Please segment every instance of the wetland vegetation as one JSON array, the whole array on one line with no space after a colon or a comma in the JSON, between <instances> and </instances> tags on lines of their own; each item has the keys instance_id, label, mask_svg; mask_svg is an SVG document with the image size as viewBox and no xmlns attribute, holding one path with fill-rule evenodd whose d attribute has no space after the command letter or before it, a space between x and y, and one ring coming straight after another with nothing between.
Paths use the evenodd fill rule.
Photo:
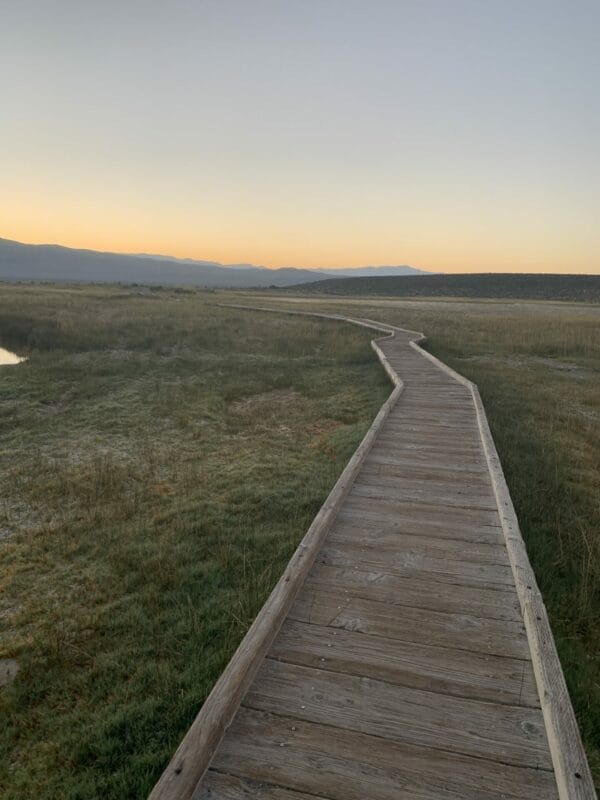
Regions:
<instances>
[{"instance_id":1,"label":"wetland vegetation","mask_svg":"<svg viewBox=\"0 0 600 800\"><path fill-rule=\"evenodd\" d=\"M15 680L0 690L0 795L8 798L140 798L151 788L371 421L390 388L370 348L368 331L325 321L243 313L216 307L211 293L3 285L0 296L1 341L30 360L0 373L2 504L0 508L0 658L15 659L20 668Z\"/></svg>"},{"instance_id":2,"label":"wetland vegetation","mask_svg":"<svg viewBox=\"0 0 600 800\"><path fill-rule=\"evenodd\" d=\"M0 729L0 787L7 798L130 798L143 796L159 774L380 405L391 389L369 347L370 331L324 320L243 312L217 306L216 302L234 302L365 316L426 332L430 350L479 385L532 561L547 607L594 776L600 776L600 509L598 505L600 434L600 307L584 304L310 297L154 289L2 285L0 297L0 342L30 360L0 373L2 443L0 469L5 492L0 510L0 658L16 659L20 669L14 681L0 691L0 711L9 723Z\"/></svg>"}]
</instances>

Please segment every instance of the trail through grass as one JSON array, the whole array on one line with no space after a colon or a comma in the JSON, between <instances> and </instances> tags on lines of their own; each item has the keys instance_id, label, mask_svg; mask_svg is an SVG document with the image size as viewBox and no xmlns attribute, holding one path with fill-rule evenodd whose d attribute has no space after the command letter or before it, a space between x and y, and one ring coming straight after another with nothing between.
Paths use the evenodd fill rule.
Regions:
<instances>
[{"instance_id":1,"label":"trail through grass","mask_svg":"<svg viewBox=\"0 0 600 800\"><path fill-rule=\"evenodd\" d=\"M367 317L426 332L428 350L478 384L510 489L528 551L549 615L559 654L595 779L600 789L600 306L548 303L376 299L372 298L289 298L286 303L275 293L253 299L258 304Z\"/></svg>"}]
</instances>

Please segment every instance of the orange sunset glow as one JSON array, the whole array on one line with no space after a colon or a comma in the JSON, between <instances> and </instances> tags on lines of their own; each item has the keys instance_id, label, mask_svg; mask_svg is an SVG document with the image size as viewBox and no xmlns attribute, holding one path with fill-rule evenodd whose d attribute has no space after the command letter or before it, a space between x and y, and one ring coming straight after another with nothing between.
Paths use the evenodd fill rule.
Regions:
<instances>
[{"instance_id":1,"label":"orange sunset glow","mask_svg":"<svg viewBox=\"0 0 600 800\"><path fill-rule=\"evenodd\" d=\"M373 15L362 4L349 4L341 16L335 4L238 6L235 16L215 4L187 7L174 17L164 11L141 18L124 13L114 27L108 2L104 13L53 14L48 8L31 21L14 8L7 13L20 37L7 37L3 47L4 75L20 75L4 91L3 172L0 187L0 236L30 243L52 243L107 251L156 253L229 263L336 268L372 264L407 264L444 272L599 272L600 246L595 214L600 205L599 164L596 153L600 116L589 59L598 60L597 51L585 50L587 31L560 9L542 25L533 9L520 8L517 29L498 3L475 17L465 4L433 16L418 4L382 4ZM81 43L92 27L98 33L86 48Z\"/></svg>"}]
</instances>

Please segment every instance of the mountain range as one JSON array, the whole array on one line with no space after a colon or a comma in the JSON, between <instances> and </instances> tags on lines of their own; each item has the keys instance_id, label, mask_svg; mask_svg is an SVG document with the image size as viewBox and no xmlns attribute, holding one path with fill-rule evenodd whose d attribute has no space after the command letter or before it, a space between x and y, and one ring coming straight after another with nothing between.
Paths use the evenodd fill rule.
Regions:
<instances>
[{"instance_id":1,"label":"mountain range","mask_svg":"<svg viewBox=\"0 0 600 800\"><path fill-rule=\"evenodd\" d=\"M31 281L134 283L160 285L192 285L219 288L257 288L271 286L282 287L334 278L411 275L428 274L424 271L410 266L370 266L330 270L287 267L273 269L247 264L226 265L216 262L148 254L126 254L69 248L57 245L33 245L0 238L0 279Z\"/></svg>"}]
</instances>

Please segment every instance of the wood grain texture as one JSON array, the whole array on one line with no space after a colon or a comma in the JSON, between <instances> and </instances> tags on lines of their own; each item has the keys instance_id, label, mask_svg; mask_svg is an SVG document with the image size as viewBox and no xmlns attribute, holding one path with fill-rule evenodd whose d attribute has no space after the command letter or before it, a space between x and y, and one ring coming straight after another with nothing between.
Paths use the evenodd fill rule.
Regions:
<instances>
[{"instance_id":1,"label":"wood grain texture","mask_svg":"<svg viewBox=\"0 0 600 800\"><path fill-rule=\"evenodd\" d=\"M482 590L515 591L511 576L510 566L491 563L479 563L467 560L452 559L450 552L446 558L442 552L430 553L423 548L403 549L393 550L385 547L385 543L350 543L337 540L337 544L330 540L322 549L318 557L318 563L330 567L349 568L374 575L388 575L411 580L422 580L428 584L438 583L477 588Z\"/></svg>"},{"instance_id":2,"label":"wood grain texture","mask_svg":"<svg viewBox=\"0 0 600 800\"><path fill-rule=\"evenodd\" d=\"M518 598L513 587L500 587L506 591L484 588L479 585L468 585L464 578L454 578L433 573L415 576L392 574L388 571L368 571L368 564L364 568L332 566L320 563L314 566L306 580L306 589L323 590L336 593L336 597L372 600L396 607L396 614L401 613L400 607L411 607L461 615L468 614L483 619L503 619L522 622Z\"/></svg>"},{"instance_id":3,"label":"wood grain texture","mask_svg":"<svg viewBox=\"0 0 600 800\"><path fill-rule=\"evenodd\" d=\"M445 508L453 507L468 509L480 509L490 511L496 514L493 498L487 494L483 495L457 490L453 487L446 487L444 491L433 492L426 487L417 488L409 486L405 487L394 477L390 478L384 475L377 477L361 473L354 485L352 491L354 496L361 496L396 501L422 502Z\"/></svg>"},{"instance_id":4,"label":"wood grain texture","mask_svg":"<svg viewBox=\"0 0 600 800\"><path fill-rule=\"evenodd\" d=\"M383 534L397 533L420 537L430 537L441 538L465 543L465 551L469 550L467 545L481 543L497 544L504 542L502 529L499 525L490 524L490 519L474 520L470 523L459 520L436 518L422 519L414 514L414 510L404 505L396 505L389 510L381 507L381 503L364 503L362 510L352 506L352 501L347 498L335 521L363 530L379 532Z\"/></svg>"},{"instance_id":5,"label":"wood grain texture","mask_svg":"<svg viewBox=\"0 0 600 800\"><path fill-rule=\"evenodd\" d=\"M414 458L408 459L406 457L378 455L375 445L364 464L364 469L369 471L383 468L382 471L403 480L414 481L443 481L449 486L456 485L460 486L465 483L493 488L488 476L482 469L482 463L473 465L472 469L462 467L458 470L455 464L442 465L430 462L421 466L414 463Z\"/></svg>"},{"instance_id":6,"label":"wood grain texture","mask_svg":"<svg viewBox=\"0 0 600 800\"><path fill-rule=\"evenodd\" d=\"M546 739L542 713L539 709L480 701L463 697L459 698L369 678L337 673L333 681L331 673L323 670L266 659L244 700L244 707L377 736L390 741L407 743L485 758L507 764L551 770L552 766Z\"/></svg>"},{"instance_id":7,"label":"wood grain texture","mask_svg":"<svg viewBox=\"0 0 600 800\"><path fill-rule=\"evenodd\" d=\"M332 671L381 679L393 683L453 696L535 707L539 707L539 700L532 668L529 661L496 656L427 644L418 644L324 626L287 620L275 640L269 657L292 663L322 668Z\"/></svg>"},{"instance_id":8,"label":"wood grain texture","mask_svg":"<svg viewBox=\"0 0 600 800\"><path fill-rule=\"evenodd\" d=\"M407 515L420 522L426 522L446 524L456 523L466 528L474 526L489 526L498 527L498 515L496 511L490 509L444 504L441 500L438 504L434 498L421 498L407 493L407 497L395 496L389 496L382 491L378 493L370 487L364 488L354 483L344 506L344 511L356 510L356 518L360 518L363 511L374 511L385 514L388 519L394 519L396 514Z\"/></svg>"},{"instance_id":9,"label":"wood grain texture","mask_svg":"<svg viewBox=\"0 0 600 800\"><path fill-rule=\"evenodd\" d=\"M520 621L478 617L470 614L439 611L414 607L409 605L399 606L389 602L360 598L339 591L323 589L314 585L307 585L290 610L289 618L369 634L373 634L404 641L450 647L482 653L529 660L529 652L524 624Z\"/></svg>"},{"instance_id":10,"label":"wood grain texture","mask_svg":"<svg viewBox=\"0 0 600 800\"><path fill-rule=\"evenodd\" d=\"M410 532L405 529L409 526L401 523L392 524L381 523L370 526L368 520L357 520L355 516L347 520L338 515L326 539L326 545L335 544L350 544L364 548L366 558L381 552L391 555L391 563L402 562L407 554L419 554L451 561L458 561L462 564L479 564L498 565L510 568L506 550L500 543L499 537L492 538L487 532L481 533L481 538L463 539L436 535L439 531L425 528L420 532Z\"/></svg>"},{"instance_id":11,"label":"wood grain texture","mask_svg":"<svg viewBox=\"0 0 600 800\"><path fill-rule=\"evenodd\" d=\"M392 465L373 464L365 464L360 474L361 481L365 483L381 483L385 486L400 487L406 490L413 490L425 495L444 496L450 493L454 496L462 496L484 498L490 503L490 507L496 509L493 505L494 497L491 483L485 483L481 481L469 480L462 474L458 480L453 481L444 475L421 477L411 477L405 476Z\"/></svg>"},{"instance_id":12,"label":"wood grain texture","mask_svg":"<svg viewBox=\"0 0 600 800\"><path fill-rule=\"evenodd\" d=\"M250 800L255 797L264 800L328 800L325 796L293 791L276 784L263 781L259 782L247 778L243 778L209 769L201 785L193 795L193 800Z\"/></svg>"},{"instance_id":13,"label":"wood grain texture","mask_svg":"<svg viewBox=\"0 0 600 800\"><path fill-rule=\"evenodd\" d=\"M242 708L212 762L215 769L256 781L275 783L300 791L337 800L500 800L556 800L555 780L550 771L513 766L436 749L391 741L374 736Z\"/></svg>"}]
</instances>

